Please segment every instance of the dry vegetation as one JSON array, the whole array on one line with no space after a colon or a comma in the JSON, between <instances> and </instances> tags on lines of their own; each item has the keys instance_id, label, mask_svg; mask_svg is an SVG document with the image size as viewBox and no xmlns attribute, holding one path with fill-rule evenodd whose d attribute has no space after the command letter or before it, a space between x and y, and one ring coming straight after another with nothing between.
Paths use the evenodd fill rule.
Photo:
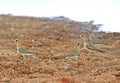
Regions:
<instances>
[{"instance_id":1,"label":"dry vegetation","mask_svg":"<svg viewBox=\"0 0 120 83\"><path fill-rule=\"evenodd\" d=\"M78 29L78 22L71 22L53 21L49 19L43 18L22 17L14 16L0 16L0 82L3 83L9 82L12 83L120 83L120 33L111 33L99 32L95 33L97 37L98 37L105 42L107 42L110 44L107 46L100 46L100 48L106 50L106 51L107 52L103 53L92 51L88 51L84 49L83 48L83 42L79 37L80 34L83 33L82 29L85 28L82 23ZM19 54L16 51L16 46L15 39L19 39L19 41L22 45L23 46L31 51L39 53L39 55L37 56L26 56L26 61L24 61L23 57ZM74 44L78 42L80 42L80 53L77 59L72 59L70 58L66 59L62 58L72 49Z\"/></svg>"}]
</instances>

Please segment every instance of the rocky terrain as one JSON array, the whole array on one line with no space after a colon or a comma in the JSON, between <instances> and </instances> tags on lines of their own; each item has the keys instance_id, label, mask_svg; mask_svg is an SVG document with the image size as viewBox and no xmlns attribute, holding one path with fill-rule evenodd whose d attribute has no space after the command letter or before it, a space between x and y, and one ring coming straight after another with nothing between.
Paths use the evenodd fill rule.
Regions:
<instances>
[{"instance_id":1,"label":"rocky terrain","mask_svg":"<svg viewBox=\"0 0 120 83\"><path fill-rule=\"evenodd\" d=\"M108 43L108 45L104 45L97 47L99 48L106 51L103 53L95 51L90 51L83 48L83 42L79 36L80 34L85 33L86 33L86 31L90 29L94 29L94 25L90 26L88 21L88 24L81 22L76 22L68 19L68 18L64 20L62 16L59 21L58 17L57 20L53 19L44 18L40 18L21 16L7 16L1 15L0 18L0 83L120 83L120 33L112 33L98 32L94 32L95 36L102 40L104 42ZM15 39L19 40L18 42L25 48L33 52L38 53L38 55L34 56L25 56L25 60L16 50L16 44ZM80 42L78 43L80 43L80 48L79 46L80 53L77 58L69 58L65 59L64 56L68 54L73 48L76 43Z\"/></svg>"}]
</instances>

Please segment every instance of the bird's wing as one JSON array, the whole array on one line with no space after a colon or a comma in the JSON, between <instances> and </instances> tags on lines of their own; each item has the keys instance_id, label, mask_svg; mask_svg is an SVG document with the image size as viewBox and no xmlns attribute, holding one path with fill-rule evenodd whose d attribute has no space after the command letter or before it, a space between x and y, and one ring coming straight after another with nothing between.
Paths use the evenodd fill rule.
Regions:
<instances>
[{"instance_id":1,"label":"bird's wing","mask_svg":"<svg viewBox=\"0 0 120 83\"><path fill-rule=\"evenodd\" d=\"M77 56L79 54L79 50L78 49L74 49L70 51L65 57Z\"/></svg>"},{"instance_id":2,"label":"bird's wing","mask_svg":"<svg viewBox=\"0 0 120 83\"><path fill-rule=\"evenodd\" d=\"M96 48L96 47L91 44L87 44L86 47L91 50L102 52L105 52L101 50Z\"/></svg>"},{"instance_id":3,"label":"bird's wing","mask_svg":"<svg viewBox=\"0 0 120 83\"><path fill-rule=\"evenodd\" d=\"M21 48L23 47L19 48L19 51L22 52L30 52L25 48Z\"/></svg>"},{"instance_id":4,"label":"bird's wing","mask_svg":"<svg viewBox=\"0 0 120 83\"><path fill-rule=\"evenodd\" d=\"M95 37L92 37L91 40L93 44L106 44L104 42L99 39Z\"/></svg>"},{"instance_id":5,"label":"bird's wing","mask_svg":"<svg viewBox=\"0 0 120 83\"><path fill-rule=\"evenodd\" d=\"M24 48L22 48L18 50L22 53L26 53L38 55L38 53L31 52Z\"/></svg>"}]
</instances>

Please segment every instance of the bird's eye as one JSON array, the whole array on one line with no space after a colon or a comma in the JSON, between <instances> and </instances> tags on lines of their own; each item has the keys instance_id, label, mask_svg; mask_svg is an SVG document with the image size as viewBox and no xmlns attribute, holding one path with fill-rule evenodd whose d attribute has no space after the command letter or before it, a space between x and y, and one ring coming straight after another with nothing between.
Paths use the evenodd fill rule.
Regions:
<instances>
[{"instance_id":1,"label":"bird's eye","mask_svg":"<svg viewBox=\"0 0 120 83\"><path fill-rule=\"evenodd\" d=\"M83 35L80 36L83 37Z\"/></svg>"},{"instance_id":2,"label":"bird's eye","mask_svg":"<svg viewBox=\"0 0 120 83\"><path fill-rule=\"evenodd\" d=\"M90 30L89 33L92 33Z\"/></svg>"},{"instance_id":3,"label":"bird's eye","mask_svg":"<svg viewBox=\"0 0 120 83\"><path fill-rule=\"evenodd\" d=\"M19 40L16 39L15 41L17 42Z\"/></svg>"}]
</instances>

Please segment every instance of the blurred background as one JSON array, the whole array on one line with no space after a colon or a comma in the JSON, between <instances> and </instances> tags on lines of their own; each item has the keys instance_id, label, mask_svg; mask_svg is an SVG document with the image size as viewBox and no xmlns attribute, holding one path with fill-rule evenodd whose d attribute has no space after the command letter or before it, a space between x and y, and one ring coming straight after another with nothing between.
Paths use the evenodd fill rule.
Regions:
<instances>
[{"instance_id":1,"label":"blurred background","mask_svg":"<svg viewBox=\"0 0 120 83\"><path fill-rule=\"evenodd\" d=\"M0 0L0 14L11 14L17 16L25 16L42 17L51 17L49 18L56 16L63 16L71 19L75 21L80 21L84 22L87 21L91 21L91 20L95 21L94 24L99 24L97 23L103 24L100 29L101 31L112 32L120 32L120 27L119 29L120 23L119 24L120 15L120 11L119 13L120 4L119 6L120 0Z\"/></svg>"}]
</instances>

